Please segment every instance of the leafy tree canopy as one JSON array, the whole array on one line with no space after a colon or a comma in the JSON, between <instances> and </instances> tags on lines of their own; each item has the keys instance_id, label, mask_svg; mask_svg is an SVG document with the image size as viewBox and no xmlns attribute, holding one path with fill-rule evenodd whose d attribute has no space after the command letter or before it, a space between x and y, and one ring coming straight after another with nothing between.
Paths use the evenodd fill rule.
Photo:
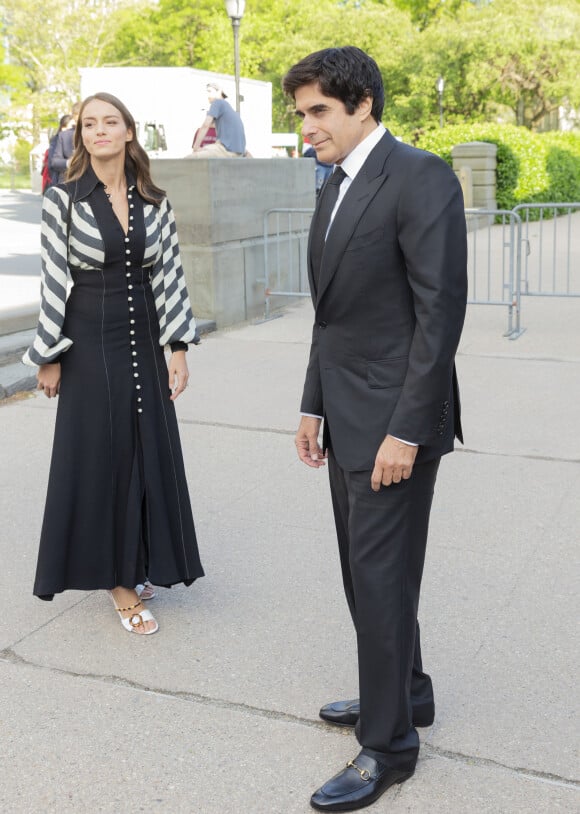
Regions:
<instances>
[{"instance_id":1,"label":"leafy tree canopy","mask_svg":"<svg viewBox=\"0 0 580 814\"><path fill-rule=\"evenodd\" d=\"M339 44L355 44L370 53L382 68L387 92L385 119L397 133L406 134L437 127L439 117L436 77L444 77L443 109L446 123L501 120L536 128L547 114L561 104L580 108L580 2L574 0L396 0L259 0L248 0L240 31L241 72L244 76L273 82L273 126L276 131L296 128L291 105L282 95L280 80L290 65L310 51ZM2 0L4 33L10 49L10 64L0 76L5 92L22 97L23 82L39 123L66 111L79 92L78 67L104 65L187 66L233 74L232 30L222 0L9 0Z\"/></svg>"}]
</instances>

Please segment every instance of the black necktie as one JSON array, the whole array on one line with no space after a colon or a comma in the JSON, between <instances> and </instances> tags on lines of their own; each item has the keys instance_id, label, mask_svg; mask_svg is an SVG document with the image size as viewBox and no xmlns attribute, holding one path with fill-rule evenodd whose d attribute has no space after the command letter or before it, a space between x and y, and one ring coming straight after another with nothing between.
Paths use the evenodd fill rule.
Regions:
<instances>
[{"instance_id":1,"label":"black necktie","mask_svg":"<svg viewBox=\"0 0 580 814\"><path fill-rule=\"evenodd\" d=\"M324 186L316 213L311 246L311 252L313 272L315 281L318 281L323 252L331 215L338 199L340 185L346 176L344 171L339 165L330 176L326 185Z\"/></svg>"}]
</instances>

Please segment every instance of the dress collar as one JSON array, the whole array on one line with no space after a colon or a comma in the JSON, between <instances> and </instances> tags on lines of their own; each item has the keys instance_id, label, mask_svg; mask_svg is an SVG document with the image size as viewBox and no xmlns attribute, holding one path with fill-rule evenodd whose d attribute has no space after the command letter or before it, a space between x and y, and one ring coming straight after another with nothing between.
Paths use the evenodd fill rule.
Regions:
<instances>
[{"instance_id":1,"label":"dress collar","mask_svg":"<svg viewBox=\"0 0 580 814\"><path fill-rule=\"evenodd\" d=\"M68 192L72 192L72 198L74 202L87 198L98 186L104 189L104 185L97 177L92 167L90 164L87 170L82 177L72 182L65 182L64 185ZM125 174L127 183L127 188L130 189L135 186L135 179L132 173L126 170Z\"/></svg>"}]
</instances>

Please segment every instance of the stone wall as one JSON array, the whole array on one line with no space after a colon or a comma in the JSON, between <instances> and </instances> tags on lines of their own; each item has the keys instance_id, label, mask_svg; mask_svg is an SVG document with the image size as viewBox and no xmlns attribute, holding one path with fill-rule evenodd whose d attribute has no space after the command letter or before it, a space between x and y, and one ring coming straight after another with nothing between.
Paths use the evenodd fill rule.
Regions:
<instances>
[{"instance_id":1,"label":"stone wall","mask_svg":"<svg viewBox=\"0 0 580 814\"><path fill-rule=\"evenodd\" d=\"M465 208L497 209L496 190L497 145L486 142L471 142L454 146L451 152L454 170L458 176L464 191Z\"/></svg>"},{"instance_id":2,"label":"stone wall","mask_svg":"<svg viewBox=\"0 0 580 814\"><path fill-rule=\"evenodd\" d=\"M305 159L155 159L151 162L154 181L166 191L175 213L185 276L194 312L197 317L214 320L218 329L264 315L264 215L269 209L315 207L314 161Z\"/></svg>"}]
</instances>

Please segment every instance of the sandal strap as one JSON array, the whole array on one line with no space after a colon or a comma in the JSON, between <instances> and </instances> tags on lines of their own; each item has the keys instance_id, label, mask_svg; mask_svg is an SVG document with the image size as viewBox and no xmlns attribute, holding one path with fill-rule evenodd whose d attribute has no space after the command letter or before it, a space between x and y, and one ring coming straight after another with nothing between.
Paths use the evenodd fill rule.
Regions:
<instances>
[{"instance_id":1,"label":"sandal strap","mask_svg":"<svg viewBox=\"0 0 580 814\"><path fill-rule=\"evenodd\" d=\"M148 609L144 609L142 612L133 614L133 615L127 618L122 619L124 627L128 630L138 627L142 625L148 621L155 621L153 614Z\"/></svg>"},{"instance_id":2,"label":"sandal strap","mask_svg":"<svg viewBox=\"0 0 580 814\"><path fill-rule=\"evenodd\" d=\"M142 604L140 598L135 605L126 608L122 608L116 607L115 609L120 612L126 612L131 611L138 607ZM134 615L138 615L140 614L136 614Z\"/></svg>"}]
</instances>

